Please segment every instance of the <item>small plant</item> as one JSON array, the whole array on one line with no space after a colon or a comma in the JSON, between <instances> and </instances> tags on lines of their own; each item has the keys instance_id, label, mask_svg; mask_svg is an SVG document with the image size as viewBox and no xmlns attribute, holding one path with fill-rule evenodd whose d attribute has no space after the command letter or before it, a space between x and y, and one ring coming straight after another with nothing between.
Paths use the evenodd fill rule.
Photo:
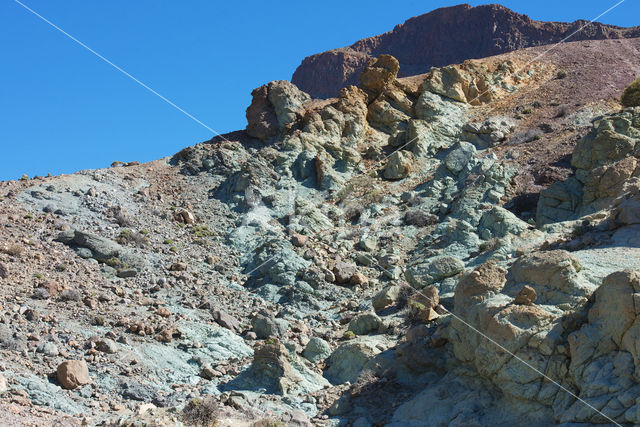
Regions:
<instances>
[{"instance_id":1,"label":"small plant","mask_svg":"<svg viewBox=\"0 0 640 427\"><path fill-rule=\"evenodd\" d=\"M204 399L192 399L185 407L182 412L182 420L186 425L205 426L210 426L215 425L219 417L221 409L221 404L214 398L208 397Z\"/></svg>"},{"instance_id":2,"label":"small plant","mask_svg":"<svg viewBox=\"0 0 640 427\"><path fill-rule=\"evenodd\" d=\"M534 140L540 140L542 139L542 135L541 134L537 134L534 136Z\"/></svg>"},{"instance_id":3,"label":"small plant","mask_svg":"<svg viewBox=\"0 0 640 427\"><path fill-rule=\"evenodd\" d=\"M149 242L148 237L144 234L140 232L134 232L128 229L123 229L120 233L116 240L119 244L131 244L142 247L146 246Z\"/></svg>"},{"instance_id":4,"label":"small plant","mask_svg":"<svg viewBox=\"0 0 640 427\"><path fill-rule=\"evenodd\" d=\"M345 332L343 335L343 339L347 340L351 340L355 338L355 334L353 331L347 330L349 331L345 331Z\"/></svg>"},{"instance_id":5,"label":"small plant","mask_svg":"<svg viewBox=\"0 0 640 427\"><path fill-rule=\"evenodd\" d=\"M43 274L39 273L34 273L34 277L41 280L44 277Z\"/></svg>"},{"instance_id":6,"label":"small plant","mask_svg":"<svg viewBox=\"0 0 640 427\"><path fill-rule=\"evenodd\" d=\"M25 174L20 178L20 181L29 181L29 176Z\"/></svg>"},{"instance_id":7,"label":"small plant","mask_svg":"<svg viewBox=\"0 0 640 427\"><path fill-rule=\"evenodd\" d=\"M169 250L174 253L177 253L178 252L178 248L176 246L172 246Z\"/></svg>"},{"instance_id":8,"label":"small plant","mask_svg":"<svg viewBox=\"0 0 640 427\"><path fill-rule=\"evenodd\" d=\"M568 74L565 70L561 69L560 71L559 69L556 75L557 80L558 79L562 79L566 78Z\"/></svg>"},{"instance_id":9,"label":"small plant","mask_svg":"<svg viewBox=\"0 0 640 427\"><path fill-rule=\"evenodd\" d=\"M523 109L522 113L525 114L531 114L533 111L534 110L530 107L525 107L527 108Z\"/></svg>"},{"instance_id":10,"label":"small plant","mask_svg":"<svg viewBox=\"0 0 640 427\"><path fill-rule=\"evenodd\" d=\"M206 225L196 225L191 229L191 233L195 236L200 238L210 236L214 234L214 233L210 231Z\"/></svg>"},{"instance_id":11,"label":"small plant","mask_svg":"<svg viewBox=\"0 0 640 427\"><path fill-rule=\"evenodd\" d=\"M63 264L60 264L56 266L56 270L59 272L63 272L67 269L67 265Z\"/></svg>"},{"instance_id":12,"label":"small plant","mask_svg":"<svg viewBox=\"0 0 640 427\"><path fill-rule=\"evenodd\" d=\"M629 85L625 90L622 97L621 102L624 107L635 107L640 106L640 78Z\"/></svg>"},{"instance_id":13,"label":"small plant","mask_svg":"<svg viewBox=\"0 0 640 427\"><path fill-rule=\"evenodd\" d=\"M174 241L171 239L166 239L162 242L164 243L162 244L169 245L173 244Z\"/></svg>"},{"instance_id":14,"label":"small plant","mask_svg":"<svg viewBox=\"0 0 640 427\"><path fill-rule=\"evenodd\" d=\"M115 268L117 269L122 267L123 265L122 261L118 258L117 257L114 257L107 259L105 262L106 265L110 267Z\"/></svg>"},{"instance_id":15,"label":"small plant","mask_svg":"<svg viewBox=\"0 0 640 427\"><path fill-rule=\"evenodd\" d=\"M569 109L567 105L562 105L558 110L557 115L556 113L556 118L561 118L567 116L569 112Z\"/></svg>"}]
</instances>

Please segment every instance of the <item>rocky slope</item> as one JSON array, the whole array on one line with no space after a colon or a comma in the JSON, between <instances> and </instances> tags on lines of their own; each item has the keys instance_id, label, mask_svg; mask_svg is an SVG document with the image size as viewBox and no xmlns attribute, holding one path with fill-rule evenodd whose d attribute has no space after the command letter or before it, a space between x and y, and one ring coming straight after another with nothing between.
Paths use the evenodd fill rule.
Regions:
<instances>
[{"instance_id":1,"label":"rocky slope","mask_svg":"<svg viewBox=\"0 0 640 427\"><path fill-rule=\"evenodd\" d=\"M640 71L640 39L570 42L531 63L546 48L538 47L434 69L428 74L398 79L401 64L393 56L381 55L362 71L360 87L344 87L337 98L319 101L287 81L272 82L254 90L246 129L186 148L172 157L145 164L116 162L110 169L0 183L0 406L11 412L11 423L134 425L280 425L451 425L590 423L640 423L637 296L640 291L640 108L620 109L618 97Z\"/></svg>"},{"instance_id":2,"label":"rocky slope","mask_svg":"<svg viewBox=\"0 0 640 427\"><path fill-rule=\"evenodd\" d=\"M370 59L383 54L391 54L400 61L400 77L427 73L432 66L438 67L474 58L481 58L529 47L556 43L573 34L569 41L627 38L640 36L640 27L623 28L597 23L592 24L577 32L587 21L577 21L570 23L536 21L499 5L486 5L474 7L465 4L443 8L410 19L384 34L360 40L350 46L313 55L304 59L293 75L292 80L299 88L315 97L326 98L336 96L343 86L359 83L358 77Z\"/></svg>"}]
</instances>

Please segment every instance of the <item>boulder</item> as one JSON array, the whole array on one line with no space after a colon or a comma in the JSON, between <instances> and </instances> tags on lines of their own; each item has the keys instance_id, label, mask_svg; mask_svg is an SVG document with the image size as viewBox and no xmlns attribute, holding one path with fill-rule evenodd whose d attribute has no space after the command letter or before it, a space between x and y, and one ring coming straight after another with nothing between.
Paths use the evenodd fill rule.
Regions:
<instances>
[{"instance_id":1,"label":"boulder","mask_svg":"<svg viewBox=\"0 0 640 427\"><path fill-rule=\"evenodd\" d=\"M313 362L317 362L325 359L330 356L331 350L328 343L324 340L318 337L314 337L310 339L305 348L303 354L304 357Z\"/></svg>"},{"instance_id":2,"label":"boulder","mask_svg":"<svg viewBox=\"0 0 640 427\"><path fill-rule=\"evenodd\" d=\"M387 307L395 304L398 300L402 290L401 286L393 285L387 287L379 292L374 296L372 300L372 304L375 310L379 311Z\"/></svg>"},{"instance_id":3,"label":"boulder","mask_svg":"<svg viewBox=\"0 0 640 427\"><path fill-rule=\"evenodd\" d=\"M368 367L380 350L370 344L354 340L350 342L343 344L333 352L327 361L329 368L325 372L325 376L332 384L341 384L348 381L352 383L356 381L361 371Z\"/></svg>"},{"instance_id":4,"label":"boulder","mask_svg":"<svg viewBox=\"0 0 640 427\"><path fill-rule=\"evenodd\" d=\"M335 278L336 283L341 284L348 283L356 272L356 267L354 264L342 261L338 261L335 265L333 271Z\"/></svg>"},{"instance_id":5,"label":"boulder","mask_svg":"<svg viewBox=\"0 0 640 427\"><path fill-rule=\"evenodd\" d=\"M369 96L369 100L373 100L389 85L396 79L398 72L400 68L398 60L392 56L384 53L377 58L372 58L361 73L360 77L361 87Z\"/></svg>"},{"instance_id":6,"label":"boulder","mask_svg":"<svg viewBox=\"0 0 640 427\"><path fill-rule=\"evenodd\" d=\"M499 206L494 206L494 207L484 212L480 220L479 227L479 235L486 238L496 237L501 238L509 234L517 235L521 234L524 230L528 229L529 225L525 222L521 220L513 213ZM488 231L489 235L486 235Z\"/></svg>"},{"instance_id":7,"label":"boulder","mask_svg":"<svg viewBox=\"0 0 640 427\"><path fill-rule=\"evenodd\" d=\"M304 103L311 99L309 95L301 91L294 85L287 81L273 81L252 91L252 103L247 109L246 113L247 123L246 132L251 136L259 139L265 141L276 136L282 130L300 117L300 111Z\"/></svg>"},{"instance_id":8,"label":"boulder","mask_svg":"<svg viewBox=\"0 0 640 427\"><path fill-rule=\"evenodd\" d=\"M514 303L518 305L532 305L537 298L537 294L535 290L531 286L525 285L515 298Z\"/></svg>"},{"instance_id":9,"label":"boulder","mask_svg":"<svg viewBox=\"0 0 640 427\"><path fill-rule=\"evenodd\" d=\"M473 145L467 142L460 141L453 146L451 150L444 159L444 164L451 173L455 175L459 174L468 164L475 154L475 149Z\"/></svg>"},{"instance_id":10,"label":"boulder","mask_svg":"<svg viewBox=\"0 0 640 427\"><path fill-rule=\"evenodd\" d=\"M291 366L289 354L285 346L277 340L274 342L268 342L257 349L255 351L252 363L249 369L250 376L255 383L269 390L285 395L295 388L300 379Z\"/></svg>"},{"instance_id":11,"label":"boulder","mask_svg":"<svg viewBox=\"0 0 640 427\"><path fill-rule=\"evenodd\" d=\"M247 123L246 132L253 137L265 141L277 135L279 131L279 124L275 112L270 104L268 100L268 89L267 84L257 88L252 91L252 101L246 112Z\"/></svg>"},{"instance_id":12,"label":"boulder","mask_svg":"<svg viewBox=\"0 0 640 427\"><path fill-rule=\"evenodd\" d=\"M357 335L366 335L372 332L377 332L382 325L382 320L376 314L372 313L364 313L356 316L349 322L348 329L350 331Z\"/></svg>"},{"instance_id":13,"label":"boulder","mask_svg":"<svg viewBox=\"0 0 640 427\"><path fill-rule=\"evenodd\" d=\"M481 122L470 122L464 125L462 137L467 141L472 143L481 149L495 146L504 141L508 135L514 131L516 127L516 120L510 117L498 116L493 116Z\"/></svg>"},{"instance_id":14,"label":"boulder","mask_svg":"<svg viewBox=\"0 0 640 427\"><path fill-rule=\"evenodd\" d=\"M384 177L388 179L395 180L402 179L406 177L410 174L415 158L412 152L402 150L394 152L389 158L384 171Z\"/></svg>"},{"instance_id":15,"label":"boulder","mask_svg":"<svg viewBox=\"0 0 640 427\"><path fill-rule=\"evenodd\" d=\"M83 385L90 383L90 379L87 365L84 360L69 360L60 364L57 369L57 378L63 388L71 390Z\"/></svg>"},{"instance_id":16,"label":"boulder","mask_svg":"<svg viewBox=\"0 0 640 427\"><path fill-rule=\"evenodd\" d=\"M117 353L118 349L118 345L113 340L106 338L104 338L96 343L96 349L99 351L109 354L113 354Z\"/></svg>"},{"instance_id":17,"label":"boulder","mask_svg":"<svg viewBox=\"0 0 640 427\"><path fill-rule=\"evenodd\" d=\"M454 299L454 308L456 313L462 314L466 313L471 306L481 303L490 297L502 291L506 282L506 277L507 271L493 262L486 262L473 270L473 271L461 278L455 290Z\"/></svg>"},{"instance_id":18,"label":"boulder","mask_svg":"<svg viewBox=\"0 0 640 427\"><path fill-rule=\"evenodd\" d=\"M553 251L537 252L521 256L511 267L509 271L509 288L516 292L525 284L534 289L537 295L537 299L540 304L552 304L557 305L565 303L576 304L584 302L593 290L595 286L581 278L578 273L582 268L577 258L567 251L561 250L551 250Z\"/></svg>"},{"instance_id":19,"label":"boulder","mask_svg":"<svg viewBox=\"0 0 640 427\"><path fill-rule=\"evenodd\" d=\"M270 82L268 85L268 99L274 109L280 128L281 129L290 124L302 115L298 112L302 109L303 104L312 99L309 95L301 91L291 82L284 80Z\"/></svg>"},{"instance_id":20,"label":"boulder","mask_svg":"<svg viewBox=\"0 0 640 427\"><path fill-rule=\"evenodd\" d=\"M287 320L275 318L261 314L257 314L251 321L252 328L258 338L263 339L271 337L281 337L286 333L289 328Z\"/></svg>"},{"instance_id":21,"label":"boulder","mask_svg":"<svg viewBox=\"0 0 640 427\"><path fill-rule=\"evenodd\" d=\"M237 332L240 328L240 322L236 318L221 310L213 310L212 313L213 320L221 326L232 331L233 332Z\"/></svg>"},{"instance_id":22,"label":"boulder","mask_svg":"<svg viewBox=\"0 0 640 427\"><path fill-rule=\"evenodd\" d=\"M75 230L62 231L55 240L73 247L80 247L90 249L93 258L104 262L115 257L117 257L122 253L124 248L119 244L113 241L94 234Z\"/></svg>"},{"instance_id":23,"label":"boulder","mask_svg":"<svg viewBox=\"0 0 640 427\"><path fill-rule=\"evenodd\" d=\"M411 266L406 270L405 275L408 282L416 289L420 289L449 277L453 276L461 272L464 268L464 264L460 259L450 256L435 256L423 262Z\"/></svg>"}]
</instances>

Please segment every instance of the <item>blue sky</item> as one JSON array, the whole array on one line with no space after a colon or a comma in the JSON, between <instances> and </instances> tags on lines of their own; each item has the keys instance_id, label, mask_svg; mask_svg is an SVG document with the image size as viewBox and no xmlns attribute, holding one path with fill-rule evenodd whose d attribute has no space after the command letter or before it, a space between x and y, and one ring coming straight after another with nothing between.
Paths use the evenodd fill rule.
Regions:
<instances>
[{"instance_id":1,"label":"blue sky","mask_svg":"<svg viewBox=\"0 0 640 427\"><path fill-rule=\"evenodd\" d=\"M304 57L322 51L351 44L358 39L391 30L398 23L436 8L461 3L457 1L393 1L361 0L311 2L286 0L277 2L251 1L237 2L145 0L112 0L105 2L82 0L20 0L25 4L118 65L220 133L244 128L246 110L252 89L271 80L288 79ZM210 132L138 85L28 12L12 0L1 0L0 5L0 43L3 61L0 70L0 180L19 178L22 174L35 175L70 173L83 169L106 167L113 161L147 161L170 155L185 147L212 138ZM618 0L578 1L539 1L498 1L534 19L564 21L594 18ZM623 26L640 25L640 3L635 0L627 1L602 18L601 22ZM487 2L468 1L473 6Z\"/></svg>"}]
</instances>

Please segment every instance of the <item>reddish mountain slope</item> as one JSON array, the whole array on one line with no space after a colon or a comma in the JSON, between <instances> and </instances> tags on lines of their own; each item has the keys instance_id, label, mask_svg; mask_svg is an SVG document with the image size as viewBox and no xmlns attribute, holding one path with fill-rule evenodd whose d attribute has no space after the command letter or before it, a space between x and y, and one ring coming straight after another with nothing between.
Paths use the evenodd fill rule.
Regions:
<instances>
[{"instance_id":1,"label":"reddish mountain slope","mask_svg":"<svg viewBox=\"0 0 640 427\"><path fill-rule=\"evenodd\" d=\"M412 18L397 26L390 32L361 40L348 47L328 51L305 58L292 77L292 82L304 91L315 97L325 98L335 96L339 89L349 84L356 84L359 74L370 58L384 53L393 54L400 62L400 76L409 76L427 72L430 67L462 62L467 59L485 57L529 47L555 43L571 35L585 25L587 21L568 23L535 21L500 5L487 5L475 7L464 5L438 9L424 15ZM572 36L569 41L640 37L640 27L624 28L596 23L592 23Z\"/></svg>"}]
</instances>

